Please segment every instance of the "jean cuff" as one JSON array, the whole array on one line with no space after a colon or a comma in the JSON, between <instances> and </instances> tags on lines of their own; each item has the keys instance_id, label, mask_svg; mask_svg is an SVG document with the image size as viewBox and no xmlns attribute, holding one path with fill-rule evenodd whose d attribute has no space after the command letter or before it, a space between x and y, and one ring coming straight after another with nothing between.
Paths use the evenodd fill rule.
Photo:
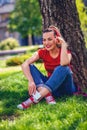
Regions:
<instances>
[{"instance_id":1,"label":"jean cuff","mask_svg":"<svg viewBox=\"0 0 87 130\"><path fill-rule=\"evenodd\" d=\"M39 84L35 87L39 88L37 87L42 87L47 88L51 93L52 91L49 86L48 86L44 84Z\"/></svg>"}]
</instances>

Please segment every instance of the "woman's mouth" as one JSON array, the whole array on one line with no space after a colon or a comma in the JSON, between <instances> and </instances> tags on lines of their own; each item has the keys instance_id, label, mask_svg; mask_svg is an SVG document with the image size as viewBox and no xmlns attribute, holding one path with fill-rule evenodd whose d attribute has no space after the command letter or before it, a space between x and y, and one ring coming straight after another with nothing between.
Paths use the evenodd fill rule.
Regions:
<instances>
[{"instance_id":1,"label":"woman's mouth","mask_svg":"<svg viewBox=\"0 0 87 130\"><path fill-rule=\"evenodd\" d=\"M44 47L49 48L52 46L48 45Z\"/></svg>"}]
</instances>

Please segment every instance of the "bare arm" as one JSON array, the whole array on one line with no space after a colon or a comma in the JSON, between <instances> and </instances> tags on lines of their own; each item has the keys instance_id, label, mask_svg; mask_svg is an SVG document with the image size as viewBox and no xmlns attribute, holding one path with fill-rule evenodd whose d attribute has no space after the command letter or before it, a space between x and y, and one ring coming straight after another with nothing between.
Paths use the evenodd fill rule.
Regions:
<instances>
[{"instance_id":1,"label":"bare arm","mask_svg":"<svg viewBox=\"0 0 87 130\"><path fill-rule=\"evenodd\" d=\"M28 80L29 81L28 85L29 83L28 87L29 85L28 90L29 88L29 94L31 95L36 92L36 86L33 79L32 74L31 76L29 65L33 63L39 59L39 56L37 52L33 55L33 56L25 61L22 65L22 69L24 74Z\"/></svg>"},{"instance_id":2,"label":"bare arm","mask_svg":"<svg viewBox=\"0 0 87 130\"><path fill-rule=\"evenodd\" d=\"M34 54L31 58L30 58L25 61L22 65L22 69L26 77L29 81L33 80L30 72L29 65L33 63L39 59L39 56L37 52L35 53Z\"/></svg>"},{"instance_id":3,"label":"bare arm","mask_svg":"<svg viewBox=\"0 0 87 130\"><path fill-rule=\"evenodd\" d=\"M61 54L60 61L60 65L65 66L63 65L68 65L70 62L72 57L70 53L69 55L67 52L67 44L62 37L58 37L59 41L60 39L61 49Z\"/></svg>"}]
</instances>

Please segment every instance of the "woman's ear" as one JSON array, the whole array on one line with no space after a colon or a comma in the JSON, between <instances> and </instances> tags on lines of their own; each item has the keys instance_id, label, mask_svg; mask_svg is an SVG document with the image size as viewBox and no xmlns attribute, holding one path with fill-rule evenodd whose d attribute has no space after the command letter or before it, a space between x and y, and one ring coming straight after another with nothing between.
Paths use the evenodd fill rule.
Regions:
<instances>
[{"instance_id":1,"label":"woman's ear","mask_svg":"<svg viewBox=\"0 0 87 130\"><path fill-rule=\"evenodd\" d=\"M56 35L55 38L56 43L58 43L58 39Z\"/></svg>"}]
</instances>

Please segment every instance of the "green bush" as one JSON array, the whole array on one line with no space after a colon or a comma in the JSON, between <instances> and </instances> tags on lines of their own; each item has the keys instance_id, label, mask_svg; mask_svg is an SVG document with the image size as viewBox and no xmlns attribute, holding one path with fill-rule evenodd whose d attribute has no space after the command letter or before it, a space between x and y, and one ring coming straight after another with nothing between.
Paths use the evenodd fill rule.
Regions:
<instances>
[{"instance_id":1,"label":"green bush","mask_svg":"<svg viewBox=\"0 0 87 130\"><path fill-rule=\"evenodd\" d=\"M6 65L9 66L13 66L20 65L26 60L30 57L31 57L32 54L30 53L31 54L20 55L22 56L17 56L10 58L6 60ZM39 60L35 63L41 63L42 61L43 60Z\"/></svg>"},{"instance_id":2,"label":"green bush","mask_svg":"<svg viewBox=\"0 0 87 130\"><path fill-rule=\"evenodd\" d=\"M14 49L14 48L19 46L19 44L17 40L13 38L8 38L4 40L0 43L0 50L7 50Z\"/></svg>"},{"instance_id":3,"label":"green bush","mask_svg":"<svg viewBox=\"0 0 87 130\"><path fill-rule=\"evenodd\" d=\"M24 54L26 55L16 56L12 58L7 59L6 62L7 67L8 66L12 66L21 65L24 61L30 57L30 55L28 55Z\"/></svg>"}]
</instances>

